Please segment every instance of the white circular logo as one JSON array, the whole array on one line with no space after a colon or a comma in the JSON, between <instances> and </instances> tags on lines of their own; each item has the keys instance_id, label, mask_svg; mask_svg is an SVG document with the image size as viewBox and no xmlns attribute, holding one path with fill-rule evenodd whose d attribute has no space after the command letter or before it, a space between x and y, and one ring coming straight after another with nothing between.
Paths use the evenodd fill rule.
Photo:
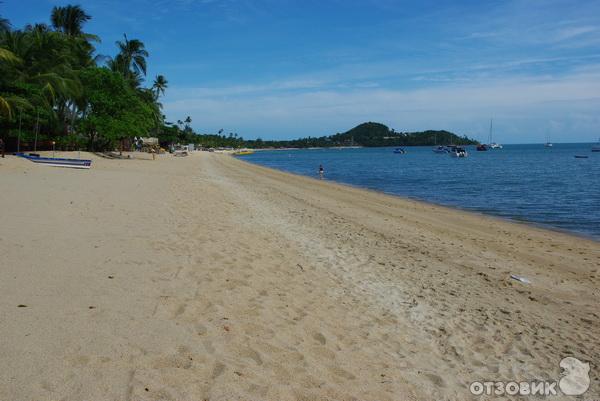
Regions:
<instances>
[{"instance_id":1,"label":"white circular logo","mask_svg":"<svg viewBox=\"0 0 600 401\"><path fill-rule=\"evenodd\" d=\"M590 385L589 371L590 369L589 363L585 363L573 357L567 357L562 359L559 365L563 370L559 383L559 387L563 394L571 396L583 395L588 389Z\"/></svg>"}]
</instances>

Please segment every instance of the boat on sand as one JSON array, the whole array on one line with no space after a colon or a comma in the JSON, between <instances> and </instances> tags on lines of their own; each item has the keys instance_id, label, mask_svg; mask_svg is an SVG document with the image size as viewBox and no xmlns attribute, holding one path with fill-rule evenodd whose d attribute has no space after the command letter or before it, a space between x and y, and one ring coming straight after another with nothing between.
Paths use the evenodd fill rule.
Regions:
<instances>
[{"instance_id":1,"label":"boat on sand","mask_svg":"<svg viewBox=\"0 0 600 401\"><path fill-rule=\"evenodd\" d=\"M92 161L87 159L56 158L54 157L43 157L38 154L34 153L24 154L26 153L15 153L16 156L24 158L33 162L39 164L55 167L75 168L80 169L90 169Z\"/></svg>"}]
</instances>

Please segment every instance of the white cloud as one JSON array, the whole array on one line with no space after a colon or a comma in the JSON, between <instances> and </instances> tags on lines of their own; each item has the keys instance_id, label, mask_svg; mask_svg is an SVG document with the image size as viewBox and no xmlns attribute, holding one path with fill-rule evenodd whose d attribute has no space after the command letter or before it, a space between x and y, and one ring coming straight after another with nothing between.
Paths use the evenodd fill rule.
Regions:
<instances>
[{"instance_id":1,"label":"white cloud","mask_svg":"<svg viewBox=\"0 0 600 401\"><path fill-rule=\"evenodd\" d=\"M598 27L594 26L575 26L559 30L555 35L555 38L560 41L574 38L586 34L598 31Z\"/></svg>"},{"instance_id":2,"label":"white cloud","mask_svg":"<svg viewBox=\"0 0 600 401\"><path fill-rule=\"evenodd\" d=\"M229 87L183 91L184 96L170 96L164 101L166 111L170 116L191 115L200 131L214 131L223 126L248 137L293 137L301 135L323 135L345 130L362 121L381 121L399 130L448 129L477 136L479 130L484 133L487 119L491 116L498 117L507 137L506 141L531 141L543 130L552 129L549 120L561 122L561 127L572 127L560 133L564 140L593 140L600 129L600 122L596 111L600 103L600 69L588 69L555 79L532 77L482 81L459 85L455 83L427 88L400 90L355 87L347 89L311 89L299 92L267 90L284 86L280 83L273 83L261 87L262 94L243 88ZM225 92L230 96L217 96Z\"/></svg>"}]
</instances>

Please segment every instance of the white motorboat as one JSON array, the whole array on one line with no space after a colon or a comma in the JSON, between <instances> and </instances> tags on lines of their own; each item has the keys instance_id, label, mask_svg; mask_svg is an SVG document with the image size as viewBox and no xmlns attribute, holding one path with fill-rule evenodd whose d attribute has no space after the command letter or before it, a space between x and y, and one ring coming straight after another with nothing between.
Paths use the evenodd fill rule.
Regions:
<instances>
[{"instance_id":1,"label":"white motorboat","mask_svg":"<svg viewBox=\"0 0 600 401\"><path fill-rule=\"evenodd\" d=\"M459 158L463 158L468 156L468 153L465 148L456 146L455 146L450 149L449 154L452 157Z\"/></svg>"}]
</instances>

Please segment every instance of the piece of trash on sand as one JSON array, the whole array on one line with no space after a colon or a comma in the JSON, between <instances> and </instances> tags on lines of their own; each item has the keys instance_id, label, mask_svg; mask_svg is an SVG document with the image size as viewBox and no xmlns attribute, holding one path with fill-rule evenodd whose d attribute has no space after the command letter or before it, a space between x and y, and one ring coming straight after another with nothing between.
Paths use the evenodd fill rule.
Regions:
<instances>
[{"instance_id":1,"label":"piece of trash on sand","mask_svg":"<svg viewBox=\"0 0 600 401\"><path fill-rule=\"evenodd\" d=\"M512 274L511 273L510 277L515 280L526 284L530 284L531 282L530 280L524 277Z\"/></svg>"}]
</instances>

